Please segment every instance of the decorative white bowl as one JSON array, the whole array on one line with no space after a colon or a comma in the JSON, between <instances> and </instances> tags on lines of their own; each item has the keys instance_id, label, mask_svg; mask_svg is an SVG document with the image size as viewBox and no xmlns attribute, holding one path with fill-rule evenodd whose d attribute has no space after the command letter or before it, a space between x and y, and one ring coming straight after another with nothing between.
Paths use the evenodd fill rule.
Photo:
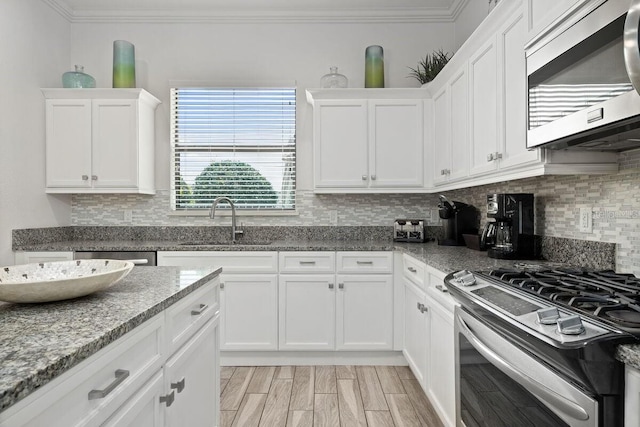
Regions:
<instances>
[{"instance_id":1,"label":"decorative white bowl","mask_svg":"<svg viewBox=\"0 0 640 427\"><path fill-rule=\"evenodd\" d=\"M4 267L0 267L0 301L23 303L35 303L56 301L80 297L102 290L112 285L127 275L134 266L133 262L118 260L93 259L89 260L82 260L36 263Z\"/></svg>"}]
</instances>

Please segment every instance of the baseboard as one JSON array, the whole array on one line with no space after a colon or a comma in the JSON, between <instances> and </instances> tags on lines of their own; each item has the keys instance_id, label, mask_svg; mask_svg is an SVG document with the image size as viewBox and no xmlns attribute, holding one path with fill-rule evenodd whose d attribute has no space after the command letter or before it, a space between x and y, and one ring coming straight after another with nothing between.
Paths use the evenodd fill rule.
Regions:
<instances>
[{"instance_id":1,"label":"baseboard","mask_svg":"<svg viewBox=\"0 0 640 427\"><path fill-rule=\"evenodd\" d=\"M235 351L220 351L221 366L279 366L302 365L372 365L395 366L407 366L408 364L401 351L350 352L340 351L290 351L286 352L280 351L275 352Z\"/></svg>"}]
</instances>

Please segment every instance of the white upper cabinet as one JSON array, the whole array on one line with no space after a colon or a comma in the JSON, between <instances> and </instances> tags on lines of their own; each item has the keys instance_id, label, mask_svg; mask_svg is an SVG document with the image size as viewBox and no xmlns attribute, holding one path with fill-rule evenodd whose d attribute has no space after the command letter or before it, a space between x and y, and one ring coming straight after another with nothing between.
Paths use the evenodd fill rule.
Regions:
<instances>
[{"instance_id":1,"label":"white upper cabinet","mask_svg":"<svg viewBox=\"0 0 640 427\"><path fill-rule=\"evenodd\" d=\"M42 89L46 99L46 192L51 193L134 193L155 194L154 171L154 120L155 110L160 101L142 89Z\"/></svg>"},{"instance_id":2,"label":"white upper cabinet","mask_svg":"<svg viewBox=\"0 0 640 427\"><path fill-rule=\"evenodd\" d=\"M584 3L590 2L597 3L592 0L526 0L527 21L526 34L526 39L531 40L537 36L552 30L554 22L566 14L570 10ZM623 1L621 0L613 0L616 1Z\"/></svg>"},{"instance_id":3,"label":"white upper cabinet","mask_svg":"<svg viewBox=\"0 0 640 427\"><path fill-rule=\"evenodd\" d=\"M423 99L427 93L420 89L353 89L325 90L307 90L307 100L313 105L314 139L314 190L318 193L360 193L415 192L424 188L424 147L423 138L424 126Z\"/></svg>"}]
</instances>

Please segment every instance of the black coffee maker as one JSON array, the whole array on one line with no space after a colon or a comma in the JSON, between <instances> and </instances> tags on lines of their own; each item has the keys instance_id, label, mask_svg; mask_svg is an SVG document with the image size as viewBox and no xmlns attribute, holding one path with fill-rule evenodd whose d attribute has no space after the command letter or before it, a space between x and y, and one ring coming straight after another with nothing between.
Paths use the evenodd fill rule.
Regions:
<instances>
[{"instance_id":1,"label":"black coffee maker","mask_svg":"<svg viewBox=\"0 0 640 427\"><path fill-rule=\"evenodd\" d=\"M439 216L443 221L444 237L438 240L438 245L453 246L465 246L463 234L478 234L477 226L478 214L476 208L470 205L458 201L449 202L445 196L439 195L440 201L438 205L439 209Z\"/></svg>"},{"instance_id":2,"label":"black coffee maker","mask_svg":"<svg viewBox=\"0 0 640 427\"><path fill-rule=\"evenodd\" d=\"M534 194L511 194L499 193L487 195L487 217L496 220L487 222L482 235L481 245L488 247L488 257L502 259L532 259L535 253L534 226Z\"/></svg>"}]
</instances>

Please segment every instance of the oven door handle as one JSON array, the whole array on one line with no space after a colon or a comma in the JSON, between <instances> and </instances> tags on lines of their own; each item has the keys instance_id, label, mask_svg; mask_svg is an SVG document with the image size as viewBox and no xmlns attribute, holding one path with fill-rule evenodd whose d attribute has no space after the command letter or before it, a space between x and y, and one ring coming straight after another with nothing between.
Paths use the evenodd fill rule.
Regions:
<instances>
[{"instance_id":1,"label":"oven door handle","mask_svg":"<svg viewBox=\"0 0 640 427\"><path fill-rule=\"evenodd\" d=\"M457 316L459 326L466 337L480 354L493 364L537 396L548 401L566 414L578 420L589 420L589 414L580 406L576 403L569 400L535 380L531 378L510 364L479 340L473 333L460 316Z\"/></svg>"},{"instance_id":2,"label":"oven door handle","mask_svg":"<svg viewBox=\"0 0 640 427\"><path fill-rule=\"evenodd\" d=\"M629 78L636 92L640 93L640 52L639 39L640 13L640 0L633 0L629 9L625 20L623 37L624 55L625 64Z\"/></svg>"}]
</instances>

